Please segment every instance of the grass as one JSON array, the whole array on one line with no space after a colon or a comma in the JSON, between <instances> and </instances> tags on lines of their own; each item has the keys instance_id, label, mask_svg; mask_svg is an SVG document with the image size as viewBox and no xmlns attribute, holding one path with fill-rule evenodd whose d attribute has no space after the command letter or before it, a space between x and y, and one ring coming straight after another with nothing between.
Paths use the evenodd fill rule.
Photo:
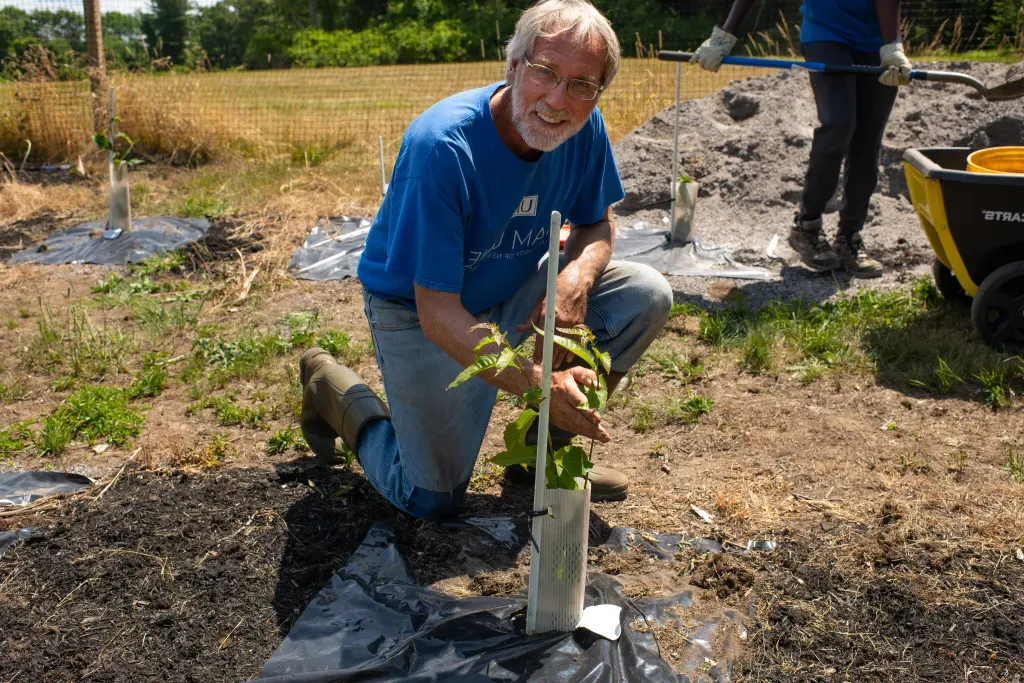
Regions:
<instances>
[{"instance_id":1,"label":"grass","mask_svg":"<svg viewBox=\"0 0 1024 683\"><path fill-rule=\"evenodd\" d=\"M0 429L0 459L8 459L16 453L22 451L33 443L34 435L30 428L31 420L25 420Z\"/></svg>"},{"instance_id":2,"label":"grass","mask_svg":"<svg viewBox=\"0 0 1024 683\"><path fill-rule=\"evenodd\" d=\"M1011 446L1008 449L1008 461L1005 468L1015 483L1024 485L1024 452Z\"/></svg>"},{"instance_id":3,"label":"grass","mask_svg":"<svg viewBox=\"0 0 1024 683\"><path fill-rule=\"evenodd\" d=\"M38 323L38 336L23 352L25 366L30 369L40 369L50 375L65 374L75 378L95 379L110 374L117 374L125 372L127 360L137 348L136 340L121 330L108 327L105 319L102 325L96 325L81 306L71 306L64 320L58 320L47 308L43 307Z\"/></svg>"},{"instance_id":4,"label":"grass","mask_svg":"<svg viewBox=\"0 0 1024 683\"><path fill-rule=\"evenodd\" d=\"M234 456L237 452L233 445L229 436L224 434L213 434L203 447L184 450L173 462L173 466L185 468L197 468L203 470L209 470L219 468L229 459Z\"/></svg>"},{"instance_id":5,"label":"grass","mask_svg":"<svg viewBox=\"0 0 1024 683\"><path fill-rule=\"evenodd\" d=\"M721 353L735 354L739 368L757 374L784 365L803 383L812 383L835 371L874 372L883 384L918 389L942 395L958 392L971 393L995 409L1007 407L1024 382L1024 359L995 352L979 340L968 319L941 299L930 280L920 279L909 290L887 293L862 291L832 303L778 302L755 310L739 304L712 311L687 310L679 314L698 316L697 340Z\"/></svg>"},{"instance_id":6,"label":"grass","mask_svg":"<svg viewBox=\"0 0 1024 683\"><path fill-rule=\"evenodd\" d=\"M267 414L265 407L261 406L240 406L230 397L207 397L189 405L186 410L186 414L193 415L207 409L213 409L218 421L221 426L242 426L254 429L263 428Z\"/></svg>"},{"instance_id":7,"label":"grass","mask_svg":"<svg viewBox=\"0 0 1024 683\"><path fill-rule=\"evenodd\" d=\"M36 445L42 455L54 456L62 454L73 439L80 438L92 445L101 441L117 446L125 446L141 432L145 417L131 404L130 392L116 387L99 385L83 387L60 404L45 419L35 439Z\"/></svg>"},{"instance_id":8,"label":"grass","mask_svg":"<svg viewBox=\"0 0 1024 683\"><path fill-rule=\"evenodd\" d=\"M292 448L299 450L303 450L305 442L300 433L294 425L290 425L285 428L275 432L267 439L266 450L269 455L279 455L283 454Z\"/></svg>"}]
</instances>

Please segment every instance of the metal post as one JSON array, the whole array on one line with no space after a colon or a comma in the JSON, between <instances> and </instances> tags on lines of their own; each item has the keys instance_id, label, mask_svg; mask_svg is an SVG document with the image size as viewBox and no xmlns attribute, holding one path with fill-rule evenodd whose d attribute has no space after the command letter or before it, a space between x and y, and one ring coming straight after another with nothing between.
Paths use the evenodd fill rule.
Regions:
<instances>
[{"instance_id":1,"label":"metal post","mask_svg":"<svg viewBox=\"0 0 1024 683\"><path fill-rule=\"evenodd\" d=\"M386 180L384 162L383 137L379 134L378 139L379 162L380 166L381 192L382 197L386 194Z\"/></svg>"},{"instance_id":2,"label":"metal post","mask_svg":"<svg viewBox=\"0 0 1024 683\"><path fill-rule=\"evenodd\" d=\"M542 395L538 419L537 450L535 465L535 484L533 506L535 513L545 509L546 466L548 439L552 365L560 239L562 220L559 211L554 211L551 216L550 225L546 298L546 313L544 327L542 367ZM539 551L541 545L542 515L533 516L532 527L532 537L534 545L531 551L527 620L526 627L527 633L536 633L538 589L541 565Z\"/></svg>"},{"instance_id":3,"label":"metal post","mask_svg":"<svg viewBox=\"0 0 1024 683\"><path fill-rule=\"evenodd\" d=\"M675 230L676 220L677 216L676 211L676 207L677 185L679 177L678 164L679 166L679 128L680 110L682 63L677 61L675 113L672 168L672 176L670 184L671 202L671 219L670 232Z\"/></svg>"}]
</instances>

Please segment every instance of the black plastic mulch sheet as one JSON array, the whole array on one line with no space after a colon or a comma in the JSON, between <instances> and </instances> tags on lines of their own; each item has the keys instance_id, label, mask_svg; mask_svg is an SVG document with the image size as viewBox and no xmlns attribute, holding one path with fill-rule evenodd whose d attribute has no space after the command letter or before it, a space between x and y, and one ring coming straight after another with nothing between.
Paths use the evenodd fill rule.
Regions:
<instances>
[{"instance_id":1,"label":"black plastic mulch sheet","mask_svg":"<svg viewBox=\"0 0 1024 683\"><path fill-rule=\"evenodd\" d=\"M156 254L174 251L204 238L209 228L209 222L204 219L186 219L171 217L151 217L132 220L132 229L110 240L102 236L108 224L105 220L89 222L50 236L43 242L15 254L9 259L11 264L35 263L48 264L84 263L106 265L122 265L141 261Z\"/></svg>"},{"instance_id":2,"label":"black plastic mulch sheet","mask_svg":"<svg viewBox=\"0 0 1024 683\"><path fill-rule=\"evenodd\" d=\"M359 258L364 249L366 235L371 223L370 219L365 218L341 216L321 219L306 238L302 246L293 253L288 269L295 278L321 281L338 280L356 276Z\"/></svg>"},{"instance_id":3,"label":"black plastic mulch sheet","mask_svg":"<svg viewBox=\"0 0 1024 683\"><path fill-rule=\"evenodd\" d=\"M87 488L92 485L93 481L84 475L64 472L32 471L28 472L18 472L0 473L0 506L13 505L27 505L45 496L61 493L69 493Z\"/></svg>"},{"instance_id":4,"label":"black plastic mulch sheet","mask_svg":"<svg viewBox=\"0 0 1024 683\"><path fill-rule=\"evenodd\" d=\"M613 254L613 259L645 263L667 275L721 277L726 278L767 280L775 276L772 272L760 267L743 265L734 261L726 249L707 245L695 240L685 245L671 244L667 228L653 227L641 222L633 226L617 226ZM364 248L366 234L371 223L367 218L338 217L321 219L306 238L303 245L293 253L288 269L296 278L314 280L341 280L356 275L359 260Z\"/></svg>"},{"instance_id":5,"label":"black plastic mulch sheet","mask_svg":"<svg viewBox=\"0 0 1024 683\"><path fill-rule=\"evenodd\" d=\"M37 471L33 472L22 472L0 473L0 506L18 506L27 505L43 497L59 493L69 493L87 488L93 484L92 480L82 475L70 473ZM0 559L12 545L29 537L33 530L27 528L10 531L0 532Z\"/></svg>"},{"instance_id":6,"label":"black plastic mulch sheet","mask_svg":"<svg viewBox=\"0 0 1024 683\"><path fill-rule=\"evenodd\" d=\"M729 672L746 636L741 613L729 609L701 617L687 616L685 625L677 610L695 606L690 591L666 598L630 601L615 578L604 574L592 574L586 592L586 605L611 604L621 606L622 637L613 642L583 631L525 636L526 596L454 598L412 583L390 524L380 521L372 527L360 547L305 610L260 673L258 681L280 683L332 683L344 681L407 682L431 681L462 682L507 681L617 683L711 681L717 683L731 680ZM476 552L515 542L520 525L504 519L475 519L466 524L477 536ZM651 624L679 629L688 639L685 652L680 653L684 671L703 671L693 679L676 674L660 654L660 647L650 629ZM652 555L663 551L639 536L636 530L615 528L606 548L613 551L644 544ZM660 542L667 548L682 539Z\"/></svg>"}]
</instances>

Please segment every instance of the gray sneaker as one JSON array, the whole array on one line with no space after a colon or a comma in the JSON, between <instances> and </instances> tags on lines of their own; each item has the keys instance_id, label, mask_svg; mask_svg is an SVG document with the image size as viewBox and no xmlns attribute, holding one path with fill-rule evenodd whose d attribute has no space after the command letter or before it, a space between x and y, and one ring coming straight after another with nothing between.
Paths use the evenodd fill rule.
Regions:
<instances>
[{"instance_id":1,"label":"gray sneaker","mask_svg":"<svg viewBox=\"0 0 1024 683\"><path fill-rule=\"evenodd\" d=\"M850 236L838 235L835 239L832 246L840 261L841 266L853 277L860 278L874 278L881 277L883 273L883 268L880 262L868 256L863 250L862 238L858 232Z\"/></svg>"},{"instance_id":2,"label":"gray sneaker","mask_svg":"<svg viewBox=\"0 0 1024 683\"><path fill-rule=\"evenodd\" d=\"M791 248L799 254L803 263L813 270L820 272L835 270L840 264L839 258L822 234L822 222L820 218L816 220L806 221L797 220L789 235L788 242Z\"/></svg>"}]
</instances>

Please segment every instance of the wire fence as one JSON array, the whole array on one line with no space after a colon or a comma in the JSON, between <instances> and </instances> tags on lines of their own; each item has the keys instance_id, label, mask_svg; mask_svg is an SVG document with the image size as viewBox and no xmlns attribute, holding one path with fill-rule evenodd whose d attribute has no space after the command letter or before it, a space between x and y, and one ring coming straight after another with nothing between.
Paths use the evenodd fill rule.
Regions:
<instances>
[{"instance_id":1,"label":"wire fence","mask_svg":"<svg viewBox=\"0 0 1024 683\"><path fill-rule=\"evenodd\" d=\"M119 127L137 142L136 150L180 163L197 163L222 155L289 155L308 158L344 149L357 158L374 158L378 134L395 150L408 123L430 105L451 94L504 78L503 46L518 14L499 0L460 3L474 12L461 19L455 9L439 17L352 17L353 5L372 12L377 0L341 4L338 0L228 0L191 3L186 0L109 0L102 5L103 73L88 56L83 0L0 0L0 151L12 158L51 162L68 161L89 150L105 97L96 78L116 89ZM618 77L599 105L616 140L674 102L676 64L655 59L657 49L693 50L727 14L729 3L721 0L612 0L594 3L614 22L626 57ZM1022 50L1021 27L1024 11L1019 0L919 0L903 3L903 33L911 54L918 56L1019 60ZM759 0L744 23L739 54L799 56L800 0ZM736 79L764 72L727 66L713 74L685 64L682 98L704 97ZM349 16L337 16L338 7L348 7Z\"/></svg>"}]
</instances>

